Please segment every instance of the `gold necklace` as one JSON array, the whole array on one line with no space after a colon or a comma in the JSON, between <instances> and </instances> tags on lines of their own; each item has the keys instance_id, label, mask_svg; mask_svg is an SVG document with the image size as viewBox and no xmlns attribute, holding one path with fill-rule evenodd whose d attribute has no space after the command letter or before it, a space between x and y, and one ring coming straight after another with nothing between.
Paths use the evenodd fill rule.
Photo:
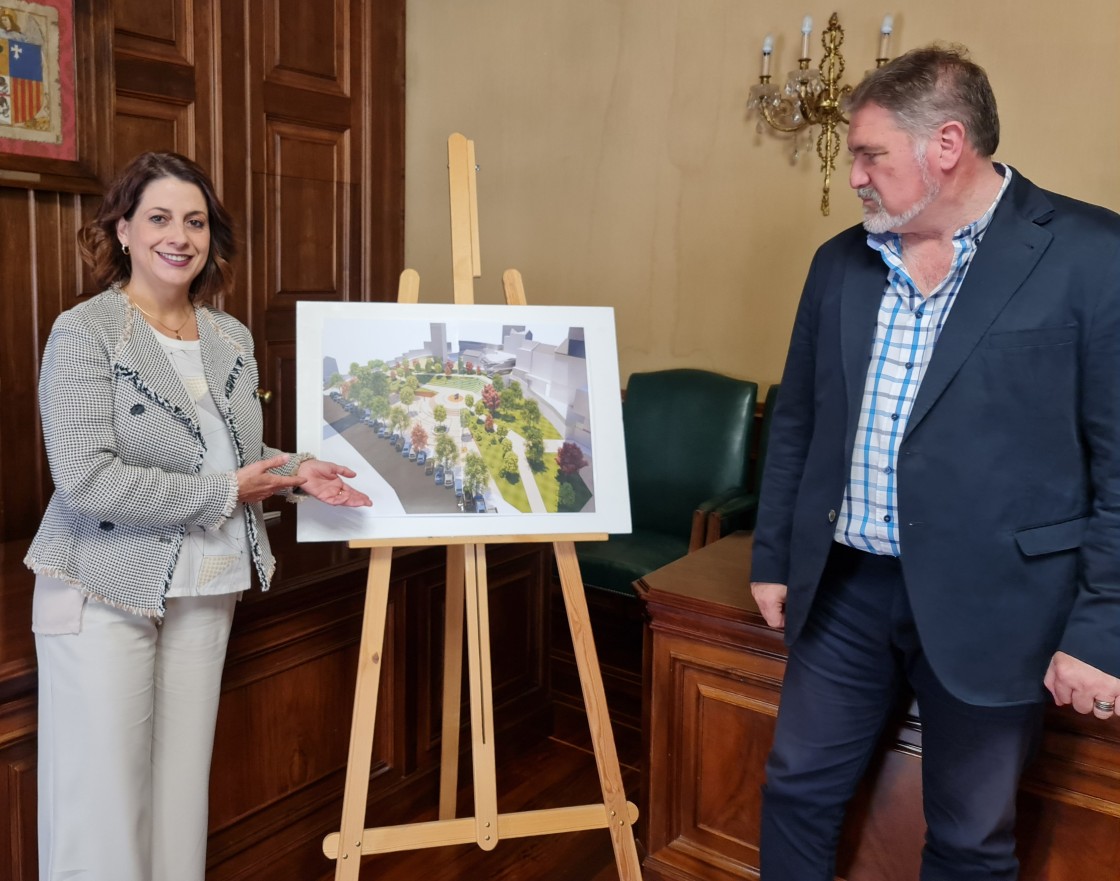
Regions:
<instances>
[{"instance_id":1,"label":"gold necklace","mask_svg":"<svg viewBox=\"0 0 1120 881\"><path fill-rule=\"evenodd\" d=\"M168 324L158 318L145 310L129 297L129 302L139 310L142 314L158 323L171 332L177 340L183 341L181 331L194 315L194 310L192 306L189 313L178 328L173 328Z\"/></svg>"}]
</instances>

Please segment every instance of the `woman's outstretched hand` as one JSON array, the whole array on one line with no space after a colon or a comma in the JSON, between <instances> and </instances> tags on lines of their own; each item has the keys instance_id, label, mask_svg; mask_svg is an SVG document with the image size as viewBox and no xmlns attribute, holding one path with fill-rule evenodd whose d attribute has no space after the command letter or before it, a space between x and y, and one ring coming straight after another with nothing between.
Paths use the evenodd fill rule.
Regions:
<instances>
[{"instance_id":1,"label":"woman's outstretched hand","mask_svg":"<svg viewBox=\"0 0 1120 881\"><path fill-rule=\"evenodd\" d=\"M353 478L357 476L353 470L341 465L316 459L308 459L301 464L296 476L303 479L302 491L326 504L352 507L372 506L372 501L367 495L343 482L342 477Z\"/></svg>"}]
</instances>

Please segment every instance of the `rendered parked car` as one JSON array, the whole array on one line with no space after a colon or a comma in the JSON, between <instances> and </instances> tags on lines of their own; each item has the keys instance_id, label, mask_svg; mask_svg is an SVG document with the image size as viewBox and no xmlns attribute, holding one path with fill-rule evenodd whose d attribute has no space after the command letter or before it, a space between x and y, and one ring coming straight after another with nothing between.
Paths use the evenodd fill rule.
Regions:
<instances>
[{"instance_id":1,"label":"rendered parked car","mask_svg":"<svg viewBox=\"0 0 1120 881\"><path fill-rule=\"evenodd\" d=\"M474 496L475 513L486 513L487 508L484 496L480 492Z\"/></svg>"},{"instance_id":2,"label":"rendered parked car","mask_svg":"<svg viewBox=\"0 0 1120 881\"><path fill-rule=\"evenodd\" d=\"M427 458L427 450L421 450L416 453L415 458L416 464L421 466L424 465Z\"/></svg>"},{"instance_id":3,"label":"rendered parked car","mask_svg":"<svg viewBox=\"0 0 1120 881\"><path fill-rule=\"evenodd\" d=\"M454 486L457 499L461 500L463 495L463 479L459 476L454 476Z\"/></svg>"},{"instance_id":4,"label":"rendered parked car","mask_svg":"<svg viewBox=\"0 0 1120 881\"><path fill-rule=\"evenodd\" d=\"M433 475L436 466L434 458L429 456L425 464L425 475Z\"/></svg>"},{"instance_id":5,"label":"rendered parked car","mask_svg":"<svg viewBox=\"0 0 1120 881\"><path fill-rule=\"evenodd\" d=\"M435 469L434 476L434 481L436 485L442 485L444 478L444 472L445 470L443 465L437 465Z\"/></svg>"},{"instance_id":6,"label":"rendered parked car","mask_svg":"<svg viewBox=\"0 0 1120 881\"><path fill-rule=\"evenodd\" d=\"M400 450L402 457L408 458L410 455L412 447L411 441L405 441L403 445Z\"/></svg>"},{"instance_id":7,"label":"rendered parked car","mask_svg":"<svg viewBox=\"0 0 1120 881\"><path fill-rule=\"evenodd\" d=\"M454 486L454 473L449 469L445 469L444 482L444 487L450 487Z\"/></svg>"}]
</instances>

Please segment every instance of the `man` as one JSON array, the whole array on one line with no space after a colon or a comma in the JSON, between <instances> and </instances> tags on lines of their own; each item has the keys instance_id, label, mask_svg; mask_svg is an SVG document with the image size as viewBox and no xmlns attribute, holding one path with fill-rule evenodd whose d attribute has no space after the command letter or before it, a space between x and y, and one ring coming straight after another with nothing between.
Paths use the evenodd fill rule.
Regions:
<instances>
[{"instance_id":1,"label":"man","mask_svg":"<svg viewBox=\"0 0 1120 881\"><path fill-rule=\"evenodd\" d=\"M914 51L869 74L849 99L850 183L864 203L864 229L850 228L822 246L813 260L797 315L771 436L753 553L752 591L769 625L785 629L790 656L763 797L762 881L831 881L843 812L867 764L903 681L917 697L923 726L923 782L927 829L922 880L1017 879L1013 812L1020 773L1039 733L1046 686L1056 702L1105 720L1115 714L1120 672L1120 216L1041 190L1011 168L992 162L999 135L998 114L987 76L959 50L934 47Z\"/></svg>"}]
</instances>

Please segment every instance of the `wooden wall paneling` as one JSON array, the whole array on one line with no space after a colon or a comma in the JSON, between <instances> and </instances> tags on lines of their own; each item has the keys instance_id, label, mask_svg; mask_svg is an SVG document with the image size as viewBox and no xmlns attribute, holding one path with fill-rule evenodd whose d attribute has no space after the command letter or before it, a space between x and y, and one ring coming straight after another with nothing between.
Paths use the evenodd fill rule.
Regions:
<instances>
[{"instance_id":1,"label":"wooden wall paneling","mask_svg":"<svg viewBox=\"0 0 1120 881\"><path fill-rule=\"evenodd\" d=\"M33 881L37 878L36 807L36 751L35 702L33 698L27 697L17 701L0 705L0 876L11 881Z\"/></svg>"},{"instance_id":2,"label":"wooden wall paneling","mask_svg":"<svg viewBox=\"0 0 1120 881\"><path fill-rule=\"evenodd\" d=\"M405 63L405 0L383 0L367 25L353 28L351 37L354 57L361 59L362 90L358 98L361 102L362 131L358 180L361 188L362 232L360 239L361 260L358 281L360 298L375 301L391 301L396 299L399 275L404 268L404 231Z\"/></svg>"},{"instance_id":3,"label":"wooden wall paneling","mask_svg":"<svg viewBox=\"0 0 1120 881\"><path fill-rule=\"evenodd\" d=\"M265 127L270 148L263 225L267 246L265 282L269 289L267 309L294 310L294 299L347 299L350 292L348 268L353 257L351 231L357 228L350 188L350 133L271 119ZM290 315L287 325L295 330Z\"/></svg>"},{"instance_id":4,"label":"wooden wall paneling","mask_svg":"<svg viewBox=\"0 0 1120 881\"><path fill-rule=\"evenodd\" d=\"M193 105L119 94L117 99L114 134L114 151L122 165L139 153L150 150L171 151L191 155L195 141Z\"/></svg>"},{"instance_id":5,"label":"wooden wall paneling","mask_svg":"<svg viewBox=\"0 0 1120 881\"><path fill-rule=\"evenodd\" d=\"M194 34L194 2L190 0L113 0L114 30L114 49L119 52L193 67L195 57Z\"/></svg>"},{"instance_id":6,"label":"wooden wall paneling","mask_svg":"<svg viewBox=\"0 0 1120 881\"><path fill-rule=\"evenodd\" d=\"M39 364L38 339L34 301L37 281L36 271L40 247L46 244L45 260L51 257L50 242L39 242L35 220L37 201L35 190L0 188L0 220L4 231L0 238L0 263L4 268L6 296L0 298L0 326L4 329L5 339L0 356L0 389L3 393L5 417L0 424L0 533L6 540L31 535L41 510L39 475L43 466L39 438L35 367Z\"/></svg>"},{"instance_id":7,"label":"wooden wall paneling","mask_svg":"<svg viewBox=\"0 0 1120 881\"><path fill-rule=\"evenodd\" d=\"M18 528L4 532L4 539L30 538L37 527L40 513L45 509L53 488L42 438L42 428L38 410L37 390L42 354L53 323L59 314L88 296L93 285L88 282L75 244L78 229L100 198L94 196L36 190L31 201L34 246L34 285L26 291L33 323L29 335L5 344L19 348L28 347L18 382L27 392L27 406L17 408L19 422L30 446L16 474L19 481L25 485L28 508L17 521ZM24 482L34 480L33 486Z\"/></svg>"},{"instance_id":8,"label":"wooden wall paneling","mask_svg":"<svg viewBox=\"0 0 1120 881\"><path fill-rule=\"evenodd\" d=\"M248 266L247 314L255 335L262 386L274 393L266 411L266 437L292 451L295 443L294 383L295 301L300 298L355 299L362 212L355 186L355 151L360 149L362 103L351 98L358 70L350 61L348 47L340 53L337 37L351 33L351 22L367 23L376 13L354 0L317 5L261 0L246 5L251 20L266 26L245 28L243 62L248 68L246 152L248 195L246 210ZM336 545L300 546L286 540L277 548L284 578L332 565L347 558L346 549ZM283 511L276 532L294 537L291 514Z\"/></svg>"},{"instance_id":9,"label":"wooden wall paneling","mask_svg":"<svg viewBox=\"0 0 1120 881\"><path fill-rule=\"evenodd\" d=\"M297 0L264 0L264 28L265 78L270 82L319 93L333 93L344 96L351 95L350 47L347 38L351 31L351 0L322 0L314 5Z\"/></svg>"},{"instance_id":10,"label":"wooden wall paneling","mask_svg":"<svg viewBox=\"0 0 1120 881\"><path fill-rule=\"evenodd\" d=\"M213 0L159 0L150 4L141 0L116 0L114 51L117 97L114 133L113 168L118 171L136 154L145 150L174 150L195 159L218 178L218 170L213 167L213 146L215 74L216 68Z\"/></svg>"}]
</instances>

